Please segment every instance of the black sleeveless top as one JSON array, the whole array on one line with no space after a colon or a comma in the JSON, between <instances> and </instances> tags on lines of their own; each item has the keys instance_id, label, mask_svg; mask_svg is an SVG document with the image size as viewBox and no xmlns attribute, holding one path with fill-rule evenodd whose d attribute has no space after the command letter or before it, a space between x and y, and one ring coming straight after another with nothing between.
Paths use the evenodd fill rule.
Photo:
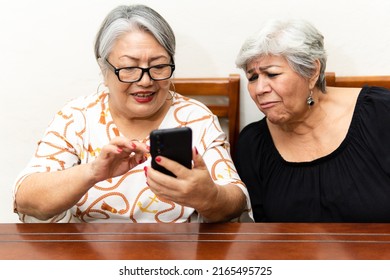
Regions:
<instances>
[{"instance_id":1,"label":"black sleeveless top","mask_svg":"<svg viewBox=\"0 0 390 280\"><path fill-rule=\"evenodd\" d=\"M246 185L250 195L254 216L256 222L390 222L390 91L377 87L364 87L360 92L349 129L345 138L338 148L330 154L309 162L288 162L283 159L274 145L265 119L247 125L240 133L235 161L236 166L241 178Z\"/></svg>"}]
</instances>

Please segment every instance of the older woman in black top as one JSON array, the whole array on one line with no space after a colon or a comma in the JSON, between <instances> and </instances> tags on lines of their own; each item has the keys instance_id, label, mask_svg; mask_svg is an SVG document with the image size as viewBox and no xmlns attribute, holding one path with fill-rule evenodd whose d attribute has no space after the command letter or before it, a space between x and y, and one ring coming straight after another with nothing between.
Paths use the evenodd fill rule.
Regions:
<instances>
[{"instance_id":1,"label":"older woman in black top","mask_svg":"<svg viewBox=\"0 0 390 280\"><path fill-rule=\"evenodd\" d=\"M247 39L239 53L236 62L237 66L245 71L250 95L260 111L265 114L264 118L245 127L240 134L236 159L236 166L250 193L254 215L257 222L390 222L390 92L383 88L375 87L353 88L341 88L327 87L325 80L326 54L322 35L310 23L299 20L271 21L258 33Z\"/></svg>"}]
</instances>

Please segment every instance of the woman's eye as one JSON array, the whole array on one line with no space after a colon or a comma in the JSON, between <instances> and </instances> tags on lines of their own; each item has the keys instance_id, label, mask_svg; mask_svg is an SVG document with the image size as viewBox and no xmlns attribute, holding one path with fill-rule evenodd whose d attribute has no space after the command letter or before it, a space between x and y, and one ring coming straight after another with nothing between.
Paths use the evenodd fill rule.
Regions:
<instances>
[{"instance_id":1,"label":"woman's eye","mask_svg":"<svg viewBox=\"0 0 390 280\"><path fill-rule=\"evenodd\" d=\"M271 78L274 77L278 76L280 74L274 73L268 73L267 76Z\"/></svg>"},{"instance_id":2,"label":"woman's eye","mask_svg":"<svg viewBox=\"0 0 390 280\"><path fill-rule=\"evenodd\" d=\"M248 77L248 81L251 82L257 80L259 75L258 74L254 74L254 75Z\"/></svg>"}]
</instances>

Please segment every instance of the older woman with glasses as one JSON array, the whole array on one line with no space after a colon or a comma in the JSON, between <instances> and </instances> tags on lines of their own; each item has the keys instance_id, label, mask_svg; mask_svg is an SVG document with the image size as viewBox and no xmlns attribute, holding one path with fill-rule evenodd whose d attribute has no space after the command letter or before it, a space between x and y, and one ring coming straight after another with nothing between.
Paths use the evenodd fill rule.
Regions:
<instances>
[{"instance_id":1,"label":"older woman with glasses","mask_svg":"<svg viewBox=\"0 0 390 280\"><path fill-rule=\"evenodd\" d=\"M238 176L227 149L226 137L221 128L217 118L202 104L172 91L171 78L174 71L175 37L169 25L157 12L143 5L118 7L109 13L97 34L95 46L95 55L102 72L107 90L71 101L55 116L38 145L35 155L16 180L14 191L15 211L23 222L157 222L170 223L192 222L251 221L249 197L246 188ZM156 129L182 127L189 126L193 133L192 170L164 157L159 157L159 164L174 173L176 177L166 175L150 167L149 140L150 132Z\"/></svg>"}]
</instances>

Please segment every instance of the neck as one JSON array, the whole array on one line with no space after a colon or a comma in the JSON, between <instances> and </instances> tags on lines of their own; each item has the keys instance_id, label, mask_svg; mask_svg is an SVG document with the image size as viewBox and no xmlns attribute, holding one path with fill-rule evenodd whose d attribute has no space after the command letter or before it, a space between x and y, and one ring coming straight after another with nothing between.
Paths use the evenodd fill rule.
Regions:
<instances>
[{"instance_id":1,"label":"neck","mask_svg":"<svg viewBox=\"0 0 390 280\"><path fill-rule=\"evenodd\" d=\"M137 140L141 142L148 139L149 135L151 131L158 128L164 119L170 107L170 103L168 101L158 112L150 116L144 117L132 117L124 116L120 114L111 113L114 122L121 134L129 139L133 140Z\"/></svg>"}]
</instances>

